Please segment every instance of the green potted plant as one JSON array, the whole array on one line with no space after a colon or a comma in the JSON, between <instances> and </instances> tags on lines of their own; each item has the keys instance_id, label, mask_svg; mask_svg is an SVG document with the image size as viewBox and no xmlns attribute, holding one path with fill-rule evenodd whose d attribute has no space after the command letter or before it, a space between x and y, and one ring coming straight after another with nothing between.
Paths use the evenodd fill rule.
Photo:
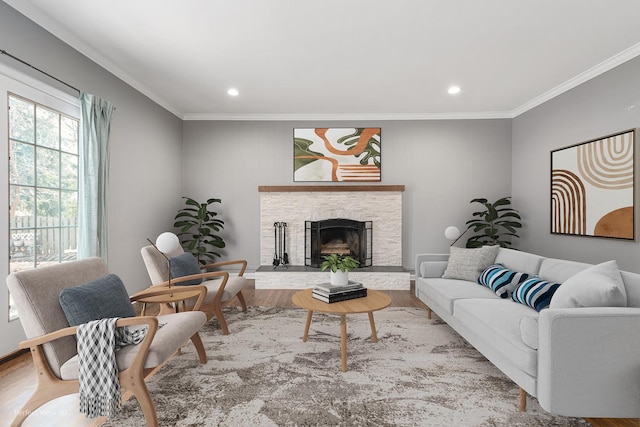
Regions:
<instances>
[{"instance_id":1,"label":"green potted plant","mask_svg":"<svg viewBox=\"0 0 640 427\"><path fill-rule=\"evenodd\" d=\"M467 230L471 230L477 234L467 239L466 248L477 248L486 245L498 245L502 247L511 247L511 238L519 238L516 230L522 228L520 213L518 211L510 207L511 202L510 197L503 197L492 203L484 198L478 198L474 199L469 203L479 203L483 205L485 209L472 213L474 218L466 222L467 226Z\"/></svg>"},{"instance_id":2,"label":"green potted plant","mask_svg":"<svg viewBox=\"0 0 640 427\"><path fill-rule=\"evenodd\" d=\"M215 234L224 228L224 222L217 218L217 213L208 207L214 203L221 203L221 199L210 198L205 202L200 202L188 197L183 197L187 206L179 210L175 217L175 221L174 226L180 230L178 234L184 249L194 255L200 264L204 265L215 261L215 258L222 256L215 249L225 247L225 243L221 236Z\"/></svg>"},{"instance_id":3,"label":"green potted plant","mask_svg":"<svg viewBox=\"0 0 640 427\"><path fill-rule=\"evenodd\" d=\"M323 271L330 267L330 277L331 285L338 286L343 286L348 284L348 272L353 269L359 267L359 261L350 256L333 254L323 256L324 260L321 265L321 270Z\"/></svg>"}]
</instances>

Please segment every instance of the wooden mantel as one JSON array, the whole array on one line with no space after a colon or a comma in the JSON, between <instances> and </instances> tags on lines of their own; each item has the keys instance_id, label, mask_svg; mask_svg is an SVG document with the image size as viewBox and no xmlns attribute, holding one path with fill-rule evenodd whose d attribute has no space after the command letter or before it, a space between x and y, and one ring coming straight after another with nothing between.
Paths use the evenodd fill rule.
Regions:
<instances>
[{"instance_id":1,"label":"wooden mantel","mask_svg":"<svg viewBox=\"0 0 640 427\"><path fill-rule=\"evenodd\" d=\"M258 186L258 192L374 192L378 191L397 192L401 192L405 191L405 185L293 185L291 186Z\"/></svg>"}]
</instances>

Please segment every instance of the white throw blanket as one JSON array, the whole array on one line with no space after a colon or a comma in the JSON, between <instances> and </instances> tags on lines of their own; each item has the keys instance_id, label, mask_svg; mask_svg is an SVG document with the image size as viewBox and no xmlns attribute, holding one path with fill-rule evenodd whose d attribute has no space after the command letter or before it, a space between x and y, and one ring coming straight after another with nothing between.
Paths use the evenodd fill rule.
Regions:
<instances>
[{"instance_id":1,"label":"white throw blanket","mask_svg":"<svg viewBox=\"0 0 640 427\"><path fill-rule=\"evenodd\" d=\"M121 397L116 354L121 346L140 343L146 334L147 326L136 329L118 328L115 325L117 318L108 318L89 322L78 326L77 331L77 341L79 368L79 378L80 412L91 418L102 416L110 417L118 413L121 408Z\"/></svg>"}]
</instances>

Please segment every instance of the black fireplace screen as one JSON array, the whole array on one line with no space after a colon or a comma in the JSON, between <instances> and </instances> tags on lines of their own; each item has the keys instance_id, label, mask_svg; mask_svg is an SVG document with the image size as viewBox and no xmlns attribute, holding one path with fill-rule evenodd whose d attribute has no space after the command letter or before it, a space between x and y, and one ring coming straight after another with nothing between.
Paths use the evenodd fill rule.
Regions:
<instances>
[{"instance_id":1,"label":"black fireplace screen","mask_svg":"<svg viewBox=\"0 0 640 427\"><path fill-rule=\"evenodd\" d=\"M358 221L347 219L338 218L318 221L305 221L305 266L320 267L323 261L323 256L331 254L348 255L359 261L359 267L372 266L372 221Z\"/></svg>"}]
</instances>

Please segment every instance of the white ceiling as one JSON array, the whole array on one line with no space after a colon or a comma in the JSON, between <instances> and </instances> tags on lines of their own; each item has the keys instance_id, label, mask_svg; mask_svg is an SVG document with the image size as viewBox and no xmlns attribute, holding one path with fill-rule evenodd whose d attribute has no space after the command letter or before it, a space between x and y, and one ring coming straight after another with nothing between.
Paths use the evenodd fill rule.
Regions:
<instances>
[{"instance_id":1,"label":"white ceiling","mask_svg":"<svg viewBox=\"0 0 640 427\"><path fill-rule=\"evenodd\" d=\"M392 119L513 117L640 54L640 0L207 0L4 0L5 2L181 118L188 119ZM459 85L463 91L454 97L446 93L451 84ZM241 93L233 99L226 92L232 86Z\"/></svg>"}]
</instances>

